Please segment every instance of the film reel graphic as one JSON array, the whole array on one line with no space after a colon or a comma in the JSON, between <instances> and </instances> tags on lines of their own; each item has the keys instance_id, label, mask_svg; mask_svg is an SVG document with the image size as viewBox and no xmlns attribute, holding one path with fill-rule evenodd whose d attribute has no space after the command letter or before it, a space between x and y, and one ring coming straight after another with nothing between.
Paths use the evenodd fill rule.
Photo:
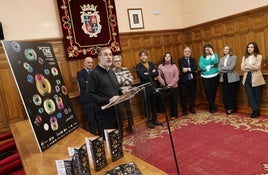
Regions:
<instances>
[{"instance_id":1,"label":"film reel graphic","mask_svg":"<svg viewBox=\"0 0 268 175\"><path fill-rule=\"evenodd\" d=\"M35 75L36 87L39 93L43 96L48 96L51 92L51 86L49 80L46 78L41 74L37 74Z\"/></svg>"}]
</instances>

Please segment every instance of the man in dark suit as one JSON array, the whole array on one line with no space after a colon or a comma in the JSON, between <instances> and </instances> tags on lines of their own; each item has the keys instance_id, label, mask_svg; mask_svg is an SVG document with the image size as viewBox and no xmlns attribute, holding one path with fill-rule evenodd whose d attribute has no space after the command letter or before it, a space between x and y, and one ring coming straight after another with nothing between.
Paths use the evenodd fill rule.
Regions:
<instances>
[{"instance_id":1,"label":"man in dark suit","mask_svg":"<svg viewBox=\"0 0 268 175\"><path fill-rule=\"evenodd\" d=\"M187 115L189 110L190 113L196 114L194 107L195 107L195 92L196 76L196 72L198 68L196 64L196 60L195 59L191 57L191 49L188 47L187 46L184 50L184 55L183 57L179 59L178 63L180 71L179 85L181 94L181 100L183 116Z\"/></svg>"},{"instance_id":2,"label":"man in dark suit","mask_svg":"<svg viewBox=\"0 0 268 175\"><path fill-rule=\"evenodd\" d=\"M90 73L93 68L93 59L90 57L86 57L84 60L84 68L77 72L77 79L79 84L80 90L80 100L84 107L84 110L86 118L88 122L88 128L91 134L97 135L97 131L98 129L96 119L96 105L87 97L86 92L88 80L88 77Z\"/></svg>"}]
</instances>

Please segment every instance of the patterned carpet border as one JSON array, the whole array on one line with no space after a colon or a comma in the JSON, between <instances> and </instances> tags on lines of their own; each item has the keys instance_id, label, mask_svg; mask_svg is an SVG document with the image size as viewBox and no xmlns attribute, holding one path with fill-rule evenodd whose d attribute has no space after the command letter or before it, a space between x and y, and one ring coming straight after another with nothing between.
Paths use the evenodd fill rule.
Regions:
<instances>
[{"instance_id":1,"label":"patterned carpet border","mask_svg":"<svg viewBox=\"0 0 268 175\"><path fill-rule=\"evenodd\" d=\"M218 112L214 114L213 115L206 111L198 111L198 113L194 115L193 114L186 116L188 117L179 118L174 120L170 120L170 125L171 131L173 131L182 127L187 126L190 124L200 125L204 125L209 123L212 122L216 123L220 123L224 125L228 125L232 126L236 129L241 129L251 131L259 131L263 132L268 133L268 117L267 119L262 117L258 118L251 118L246 114L235 114L227 116L226 114L222 112ZM143 136L142 135L146 136L145 142L147 138L152 139L159 137L163 137L163 134L168 134L167 126L166 124L162 127L157 127L153 129L149 129L144 126L144 129L142 129L142 133L139 134L139 136ZM127 136L123 143L129 145L134 147L132 138L134 139L133 135L129 136Z\"/></svg>"},{"instance_id":2,"label":"patterned carpet border","mask_svg":"<svg viewBox=\"0 0 268 175\"><path fill-rule=\"evenodd\" d=\"M240 129L250 131L248 132L254 131L258 131L268 133L268 117L250 118L248 114L238 113L227 116L224 112L217 112L211 115L208 111L198 110L197 114L191 114L185 117L181 117L174 120L170 120L170 126L171 132L177 129L187 126L191 124L198 125L203 125L207 124L211 122L218 123L225 125L233 126L236 129ZM149 139L160 138L164 136L162 135L168 134L167 124L163 124L165 125L161 127L157 127L153 129L149 129L145 126L139 129L143 131L138 134L139 142L145 142ZM125 139L123 145L134 146L138 143L135 140L135 134L123 138ZM259 173L255 175L268 175L268 162L261 165L263 166L264 173ZM125 151L131 153L132 150L125 148Z\"/></svg>"}]
</instances>

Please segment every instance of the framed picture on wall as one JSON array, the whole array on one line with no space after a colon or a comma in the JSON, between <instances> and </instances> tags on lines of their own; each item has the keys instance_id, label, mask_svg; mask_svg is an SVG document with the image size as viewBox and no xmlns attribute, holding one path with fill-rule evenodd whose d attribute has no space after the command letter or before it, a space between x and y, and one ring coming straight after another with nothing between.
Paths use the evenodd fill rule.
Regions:
<instances>
[{"instance_id":1,"label":"framed picture on wall","mask_svg":"<svg viewBox=\"0 0 268 175\"><path fill-rule=\"evenodd\" d=\"M144 23L143 19L142 10L141 8L134 8L136 9L132 8L134 9L127 9L128 12L129 22L130 29L143 29L144 27Z\"/></svg>"}]
</instances>

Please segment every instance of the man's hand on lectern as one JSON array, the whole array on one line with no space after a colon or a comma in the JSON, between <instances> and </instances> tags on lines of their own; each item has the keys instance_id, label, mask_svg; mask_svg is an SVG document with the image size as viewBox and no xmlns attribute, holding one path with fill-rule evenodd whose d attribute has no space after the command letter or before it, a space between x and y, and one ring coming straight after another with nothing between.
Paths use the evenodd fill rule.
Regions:
<instances>
[{"instance_id":1,"label":"man's hand on lectern","mask_svg":"<svg viewBox=\"0 0 268 175\"><path fill-rule=\"evenodd\" d=\"M120 97L118 96L114 96L111 98L110 99L109 101L110 103L118 99Z\"/></svg>"}]
</instances>

